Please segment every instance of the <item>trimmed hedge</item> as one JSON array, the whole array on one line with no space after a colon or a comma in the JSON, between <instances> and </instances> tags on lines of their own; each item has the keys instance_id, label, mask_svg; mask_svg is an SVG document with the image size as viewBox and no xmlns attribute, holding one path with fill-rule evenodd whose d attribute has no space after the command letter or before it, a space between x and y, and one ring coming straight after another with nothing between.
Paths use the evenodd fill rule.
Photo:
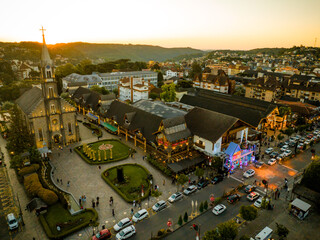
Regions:
<instances>
[{"instance_id":1,"label":"trimmed hedge","mask_svg":"<svg viewBox=\"0 0 320 240\"><path fill-rule=\"evenodd\" d=\"M147 159L147 161L157 169L160 171L165 175L169 177L175 176L174 175L174 173L164 165L160 162L154 159L150 156L148 156Z\"/></svg>"},{"instance_id":2,"label":"trimmed hedge","mask_svg":"<svg viewBox=\"0 0 320 240\"><path fill-rule=\"evenodd\" d=\"M105 176L105 172L106 172L114 168L116 168L120 166L115 166L115 167L110 168L101 173L101 177L105 180L107 184L115 190L126 202L131 203L134 201L130 199L122 192L121 192L119 188L118 188ZM149 184L149 189L147 189L143 192L145 193L143 197L140 197L140 200L146 199L147 198L149 194L149 190L151 187ZM130 165L134 165L138 166L142 168L149 174L151 173L143 166L136 164L131 164L130 163L121 165L122 166Z\"/></svg>"},{"instance_id":3,"label":"trimmed hedge","mask_svg":"<svg viewBox=\"0 0 320 240\"><path fill-rule=\"evenodd\" d=\"M38 174L34 173L30 175L26 177L25 176L24 185L26 190L28 194L29 195L33 197L36 196L40 197L46 204L51 205L57 202L58 201L58 197L55 192L54 192L51 190L43 188L43 187L40 181L39 180Z\"/></svg>"},{"instance_id":4,"label":"trimmed hedge","mask_svg":"<svg viewBox=\"0 0 320 240\"><path fill-rule=\"evenodd\" d=\"M19 170L18 174L21 176L22 176L36 172L40 167L39 164L32 164L32 165L27 167L23 167L23 168Z\"/></svg>"},{"instance_id":5,"label":"trimmed hedge","mask_svg":"<svg viewBox=\"0 0 320 240\"><path fill-rule=\"evenodd\" d=\"M81 224L80 224L73 228L68 230L69 231L62 231L61 233L57 234L53 234L44 216L44 215L41 214L39 217L40 222L46 234L49 239L62 239L62 238L87 226L90 224L90 220L89 222L85 222ZM98 218L98 214L96 210L94 209L88 208L90 209L85 209L85 211L83 212L89 211L93 212L94 216L93 220L91 221L96 222Z\"/></svg>"},{"instance_id":6,"label":"trimmed hedge","mask_svg":"<svg viewBox=\"0 0 320 240\"><path fill-rule=\"evenodd\" d=\"M74 151L84 160L89 164L94 165L100 165L102 164L114 162L123 160L128 158L130 154L134 152L135 151L131 149L131 150L132 151L123 157L110 160L110 159L106 161L97 161L99 160L93 161L87 157L84 153L82 149L83 145L81 145L75 148L74 147ZM91 144L98 143L96 142L114 141L120 142L122 144L129 148L131 147L129 147L120 141L116 139L104 139L106 140L102 140L90 143Z\"/></svg>"}]
</instances>

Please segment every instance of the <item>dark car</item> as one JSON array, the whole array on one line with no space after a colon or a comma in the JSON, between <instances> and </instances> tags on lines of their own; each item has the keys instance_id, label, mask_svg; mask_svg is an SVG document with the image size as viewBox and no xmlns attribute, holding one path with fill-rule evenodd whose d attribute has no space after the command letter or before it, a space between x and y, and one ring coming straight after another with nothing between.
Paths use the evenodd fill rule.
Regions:
<instances>
[{"instance_id":1,"label":"dark car","mask_svg":"<svg viewBox=\"0 0 320 240\"><path fill-rule=\"evenodd\" d=\"M281 148L286 144L284 142L280 142L277 146L277 147Z\"/></svg>"},{"instance_id":2,"label":"dark car","mask_svg":"<svg viewBox=\"0 0 320 240\"><path fill-rule=\"evenodd\" d=\"M201 181L197 184L197 188L200 189L206 187L209 183L209 181L207 180L203 180Z\"/></svg>"},{"instance_id":3,"label":"dark car","mask_svg":"<svg viewBox=\"0 0 320 240\"><path fill-rule=\"evenodd\" d=\"M259 169L263 167L264 166L264 162L260 161L257 161L254 165L255 167Z\"/></svg>"},{"instance_id":4,"label":"dark car","mask_svg":"<svg viewBox=\"0 0 320 240\"><path fill-rule=\"evenodd\" d=\"M94 240L98 240L107 239L111 237L111 234L109 230L108 229L104 229L102 230L96 234L90 239Z\"/></svg>"},{"instance_id":5,"label":"dark car","mask_svg":"<svg viewBox=\"0 0 320 240\"><path fill-rule=\"evenodd\" d=\"M229 195L231 196L227 197L227 201L230 203L234 203L240 200L241 198L242 197L238 194L233 194L235 195Z\"/></svg>"},{"instance_id":6,"label":"dark car","mask_svg":"<svg viewBox=\"0 0 320 240\"><path fill-rule=\"evenodd\" d=\"M211 181L213 183L211 184L216 184L222 181L224 177L222 175L218 175L214 177L213 177Z\"/></svg>"},{"instance_id":7,"label":"dark car","mask_svg":"<svg viewBox=\"0 0 320 240\"><path fill-rule=\"evenodd\" d=\"M276 158L279 154L278 152L274 152L270 154L271 159L272 158Z\"/></svg>"},{"instance_id":8,"label":"dark car","mask_svg":"<svg viewBox=\"0 0 320 240\"><path fill-rule=\"evenodd\" d=\"M244 190L246 193L250 193L256 189L256 186L248 185L247 185Z\"/></svg>"}]
</instances>

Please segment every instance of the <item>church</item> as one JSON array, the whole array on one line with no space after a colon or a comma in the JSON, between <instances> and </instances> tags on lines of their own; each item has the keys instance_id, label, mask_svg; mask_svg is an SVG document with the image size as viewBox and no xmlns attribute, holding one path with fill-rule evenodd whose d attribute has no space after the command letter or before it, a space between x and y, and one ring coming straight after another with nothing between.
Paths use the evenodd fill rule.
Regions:
<instances>
[{"instance_id":1,"label":"church","mask_svg":"<svg viewBox=\"0 0 320 240\"><path fill-rule=\"evenodd\" d=\"M48 49L46 45L44 34L44 30L42 27L43 44L42 49L40 66L41 70L41 89L38 87L34 87L24 93L16 102L20 110L29 130L34 136L35 143L37 148L47 147L51 148L55 146L64 146L79 141L79 128L76 117L76 108L71 105L59 96L56 82L54 76L54 67L53 62L50 57Z\"/></svg>"}]
</instances>

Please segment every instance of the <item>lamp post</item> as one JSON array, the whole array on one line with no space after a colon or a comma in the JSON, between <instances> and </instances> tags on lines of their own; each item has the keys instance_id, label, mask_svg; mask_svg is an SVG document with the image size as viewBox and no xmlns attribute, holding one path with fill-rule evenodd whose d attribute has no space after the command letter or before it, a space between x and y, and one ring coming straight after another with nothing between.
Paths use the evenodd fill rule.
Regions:
<instances>
[{"instance_id":1,"label":"lamp post","mask_svg":"<svg viewBox=\"0 0 320 240\"><path fill-rule=\"evenodd\" d=\"M25 225L23 218L23 214L21 208L19 198L17 193L17 199L19 207L19 217L21 218L21 222L22 226L26 226Z\"/></svg>"}]
</instances>

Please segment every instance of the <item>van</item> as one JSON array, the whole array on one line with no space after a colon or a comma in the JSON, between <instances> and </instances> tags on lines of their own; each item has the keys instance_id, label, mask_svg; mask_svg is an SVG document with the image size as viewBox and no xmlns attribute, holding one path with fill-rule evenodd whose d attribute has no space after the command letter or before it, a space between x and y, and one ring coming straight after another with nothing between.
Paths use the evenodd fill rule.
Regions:
<instances>
[{"instance_id":1,"label":"van","mask_svg":"<svg viewBox=\"0 0 320 240\"><path fill-rule=\"evenodd\" d=\"M19 227L19 224L16 218L13 213L11 213L7 215L7 222L10 230L13 230Z\"/></svg>"},{"instance_id":2,"label":"van","mask_svg":"<svg viewBox=\"0 0 320 240\"><path fill-rule=\"evenodd\" d=\"M267 227L265 227L260 233L256 235L254 239L252 238L249 239L251 240L266 240L271 239L273 231L271 228Z\"/></svg>"}]
</instances>

